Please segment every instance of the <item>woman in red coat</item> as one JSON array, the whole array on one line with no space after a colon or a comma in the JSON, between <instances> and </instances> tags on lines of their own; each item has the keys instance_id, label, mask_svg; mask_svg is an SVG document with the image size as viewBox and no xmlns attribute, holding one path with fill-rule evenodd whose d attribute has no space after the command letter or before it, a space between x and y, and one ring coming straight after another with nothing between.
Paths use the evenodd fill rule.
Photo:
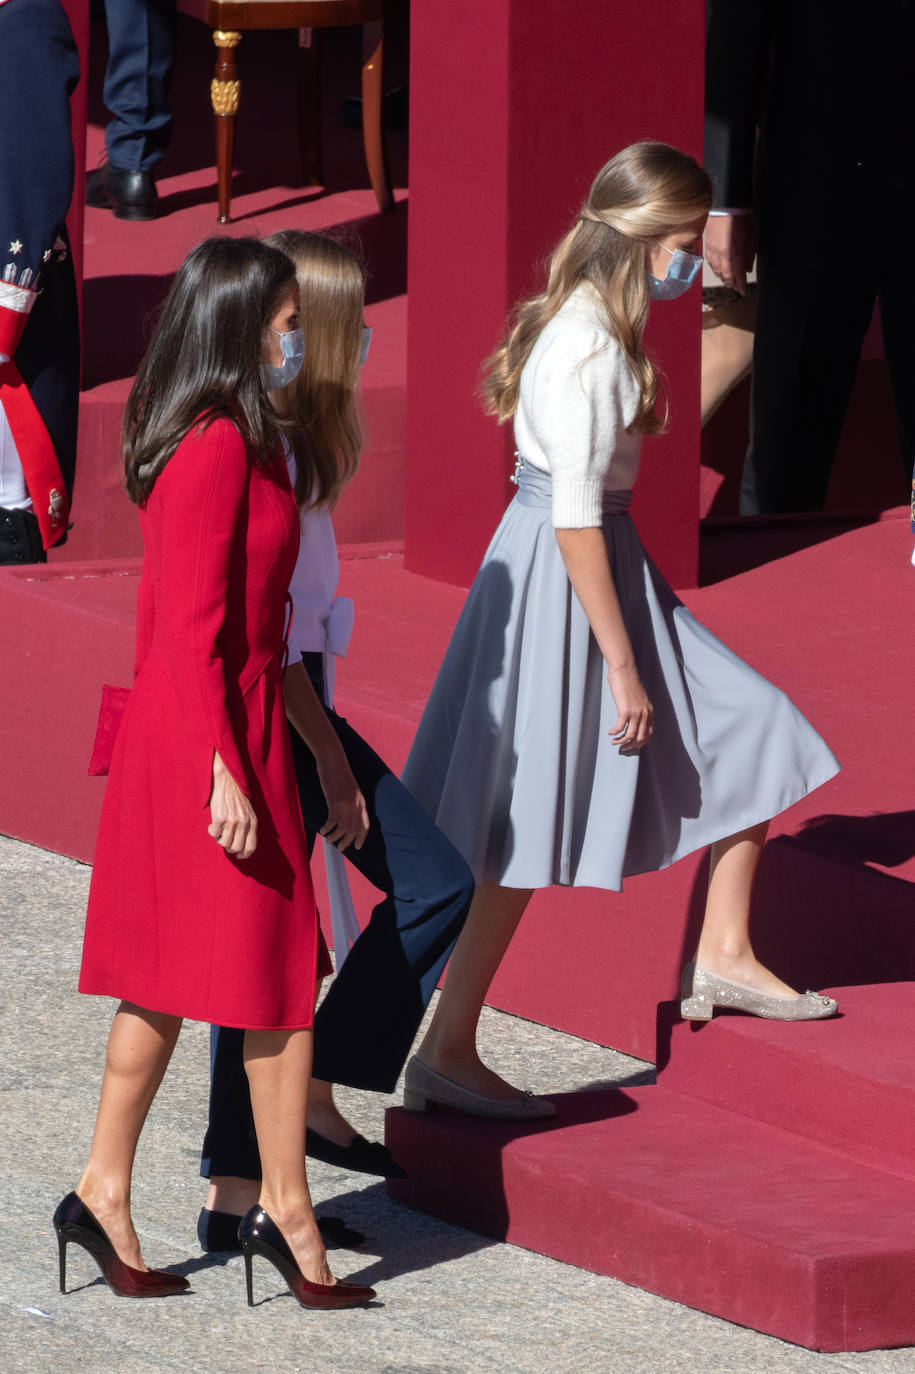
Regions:
<instances>
[{"instance_id":1,"label":"woman in red coat","mask_svg":"<svg viewBox=\"0 0 915 1374\"><path fill-rule=\"evenodd\" d=\"M180 268L127 405L124 434L128 494L139 506L145 552L140 585L135 686L115 746L97 843L79 990L122 998L112 1026L93 1146L82 1179L55 1212L64 1288L66 1243L76 1242L93 1254L114 1291L138 1296L163 1295L188 1287L182 1277L145 1269L130 1217L130 1178L136 1142L185 1017L245 1028L245 1059L264 1168L264 1187L241 1228L251 1302L251 1256L258 1252L277 1266L303 1306L345 1306L370 1299L373 1290L333 1282L313 1214L304 1171L303 1148L319 938L314 900L285 720L281 683L286 593L299 546L296 510L281 454L279 426L265 393L295 373L302 356L294 269L284 255L255 241L223 238L199 244Z\"/></svg>"}]
</instances>

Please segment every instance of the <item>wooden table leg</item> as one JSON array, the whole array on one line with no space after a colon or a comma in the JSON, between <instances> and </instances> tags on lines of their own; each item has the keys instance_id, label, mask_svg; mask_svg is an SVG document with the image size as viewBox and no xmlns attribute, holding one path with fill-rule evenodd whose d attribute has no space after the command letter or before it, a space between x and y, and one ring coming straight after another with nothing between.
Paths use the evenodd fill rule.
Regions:
<instances>
[{"instance_id":1,"label":"wooden table leg","mask_svg":"<svg viewBox=\"0 0 915 1374\"><path fill-rule=\"evenodd\" d=\"M213 41L217 49L214 77L210 88L215 130L218 189L218 222L225 223L229 220L235 120L240 98L240 81L237 76L236 55L235 50L241 40L241 33L236 31L213 30Z\"/></svg>"},{"instance_id":2,"label":"wooden table leg","mask_svg":"<svg viewBox=\"0 0 915 1374\"><path fill-rule=\"evenodd\" d=\"M383 129L383 24L381 20L363 24L362 108L364 149L370 180L380 211L392 211L395 205L388 164Z\"/></svg>"}]
</instances>

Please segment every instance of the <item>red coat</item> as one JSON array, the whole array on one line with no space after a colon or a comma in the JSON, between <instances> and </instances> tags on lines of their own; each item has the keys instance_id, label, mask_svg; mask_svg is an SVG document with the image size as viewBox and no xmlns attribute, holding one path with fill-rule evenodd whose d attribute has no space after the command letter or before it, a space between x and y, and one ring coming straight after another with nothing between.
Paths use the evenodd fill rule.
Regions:
<instances>
[{"instance_id":1,"label":"red coat","mask_svg":"<svg viewBox=\"0 0 915 1374\"><path fill-rule=\"evenodd\" d=\"M243 441L231 422L220 420L185 437L155 485L140 518L145 550L139 596L135 686L114 748L94 861L79 991L123 998L145 1008L229 1026L266 1029L310 1026L313 1017L318 925L282 697L281 658L286 596L299 545L296 509L283 462L259 470L249 461ZM252 802L258 818L257 849L247 862L230 857L207 833L214 749Z\"/></svg>"}]
</instances>

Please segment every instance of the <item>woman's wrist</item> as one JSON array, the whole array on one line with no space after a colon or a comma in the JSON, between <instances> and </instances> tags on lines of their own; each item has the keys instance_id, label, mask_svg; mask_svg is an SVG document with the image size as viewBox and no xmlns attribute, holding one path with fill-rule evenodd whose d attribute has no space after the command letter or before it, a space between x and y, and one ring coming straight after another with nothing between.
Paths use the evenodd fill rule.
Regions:
<instances>
[{"instance_id":1,"label":"woman's wrist","mask_svg":"<svg viewBox=\"0 0 915 1374\"><path fill-rule=\"evenodd\" d=\"M333 731L329 730L328 735L320 740L313 751L319 773L327 771L342 764L347 764L346 755L338 738Z\"/></svg>"},{"instance_id":2,"label":"woman's wrist","mask_svg":"<svg viewBox=\"0 0 915 1374\"><path fill-rule=\"evenodd\" d=\"M605 659L609 673L615 676L623 676L630 673L636 673L637 670L634 658L630 657L625 660L620 660L613 662L609 659Z\"/></svg>"}]
</instances>

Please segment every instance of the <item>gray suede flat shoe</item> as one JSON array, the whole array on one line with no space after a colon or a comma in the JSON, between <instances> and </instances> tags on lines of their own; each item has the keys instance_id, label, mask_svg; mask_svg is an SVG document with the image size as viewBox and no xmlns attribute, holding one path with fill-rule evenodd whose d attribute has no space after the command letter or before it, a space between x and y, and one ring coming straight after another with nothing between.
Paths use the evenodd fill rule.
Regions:
<instances>
[{"instance_id":1,"label":"gray suede flat shoe","mask_svg":"<svg viewBox=\"0 0 915 1374\"><path fill-rule=\"evenodd\" d=\"M556 1115L556 1107L547 1099L524 1091L515 1099L502 1100L489 1098L468 1089L431 1069L414 1055L408 1063L406 1070L403 1103L405 1110L424 1113L437 1106L444 1106L478 1118L498 1120L533 1120L550 1118Z\"/></svg>"}]
</instances>

